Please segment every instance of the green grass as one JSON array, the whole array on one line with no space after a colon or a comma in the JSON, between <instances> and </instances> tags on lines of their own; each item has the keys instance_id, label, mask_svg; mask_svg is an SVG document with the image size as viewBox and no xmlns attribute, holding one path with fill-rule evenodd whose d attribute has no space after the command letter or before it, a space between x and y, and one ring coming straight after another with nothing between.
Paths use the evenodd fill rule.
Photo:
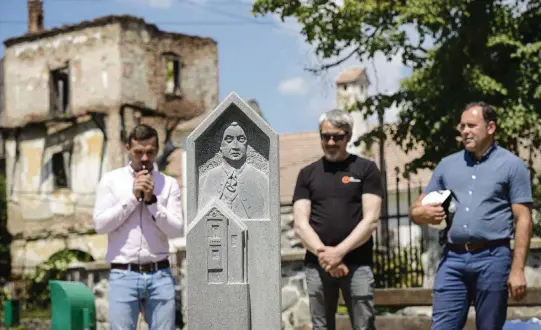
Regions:
<instances>
[{"instance_id":1,"label":"green grass","mask_svg":"<svg viewBox=\"0 0 541 330\"><path fill-rule=\"evenodd\" d=\"M28 318L35 319L33 318L44 319L50 319L51 317L51 312L50 308L46 309L37 309L21 312L21 318Z\"/></svg>"},{"instance_id":2,"label":"green grass","mask_svg":"<svg viewBox=\"0 0 541 330\"><path fill-rule=\"evenodd\" d=\"M20 319L51 319L51 312L50 308L46 309L34 309L26 311L21 311L20 314ZM0 310L0 320L2 320L2 322L4 317L3 313L3 309L1 312Z\"/></svg>"},{"instance_id":3,"label":"green grass","mask_svg":"<svg viewBox=\"0 0 541 330\"><path fill-rule=\"evenodd\" d=\"M381 315L387 313L391 313L393 314L400 310L402 308L395 308L379 307L375 307L376 316L377 315ZM339 305L337 309L337 314L340 315L348 315L348 311L347 306L343 305Z\"/></svg>"},{"instance_id":4,"label":"green grass","mask_svg":"<svg viewBox=\"0 0 541 330\"><path fill-rule=\"evenodd\" d=\"M337 314L342 315L348 315L348 311L347 306L341 305L339 305L337 309Z\"/></svg>"}]
</instances>

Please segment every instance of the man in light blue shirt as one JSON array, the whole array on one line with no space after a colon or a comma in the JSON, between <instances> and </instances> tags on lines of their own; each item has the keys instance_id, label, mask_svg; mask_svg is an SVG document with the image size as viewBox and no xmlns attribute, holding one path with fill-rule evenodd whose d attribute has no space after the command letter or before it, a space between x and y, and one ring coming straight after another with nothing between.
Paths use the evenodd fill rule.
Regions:
<instances>
[{"instance_id":1,"label":"man in light blue shirt","mask_svg":"<svg viewBox=\"0 0 541 330\"><path fill-rule=\"evenodd\" d=\"M447 216L441 204L420 205L427 193L438 190L450 190L456 202L456 212L447 224L447 235L444 252L437 272L434 288L432 329L443 330L463 329L471 300L475 304L477 329L495 330L502 329L506 318L508 294L519 301L526 295L526 281L524 271L532 230L530 206L532 202L531 185L528 169L523 161L512 153L496 144L495 139L497 116L493 108L483 102L468 104L463 112L459 126L464 149L443 159L436 168L430 182L425 191L410 208L410 215L416 224L440 224ZM510 241L515 238L514 254L510 249Z\"/></svg>"}]
</instances>

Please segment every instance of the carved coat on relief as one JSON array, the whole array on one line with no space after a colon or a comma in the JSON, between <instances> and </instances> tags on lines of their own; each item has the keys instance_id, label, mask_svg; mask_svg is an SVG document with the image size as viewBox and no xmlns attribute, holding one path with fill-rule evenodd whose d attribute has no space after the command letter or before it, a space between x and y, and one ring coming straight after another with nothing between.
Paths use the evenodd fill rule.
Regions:
<instances>
[{"instance_id":1,"label":"carved coat on relief","mask_svg":"<svg viewBox=\"0 0 541 330\"><path fill-rule=\"evenodd\" d=\"M222 163L201 176L199 182L199 199L198 204L200 208L204 207L208 202L214 199L218 199L225 203L233 212L241 218L258 219L268 218L268 210L269 186L268 179L265 174L252 165L246 162L246 156L248 143L246 135L242 127L236 122L232 122L229 127L225 129L221 144L220 151L223 158Z\"/></svg>"}]
</instances>

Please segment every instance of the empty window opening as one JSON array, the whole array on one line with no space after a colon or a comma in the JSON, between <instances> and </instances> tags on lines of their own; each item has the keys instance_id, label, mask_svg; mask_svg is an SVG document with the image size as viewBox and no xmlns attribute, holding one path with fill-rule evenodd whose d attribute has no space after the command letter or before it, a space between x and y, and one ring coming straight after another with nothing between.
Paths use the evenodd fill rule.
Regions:
<instances>
[{"instance_id":1,"label":"empty window opening","mask_svg":"<svg viewBox=\"0 0 541 330\"><path fill-rule=\"evenodd\" d=\"M165 74L165 95L173 95L177 96L181 95L180 82L181 68L181 64L179 56L169 55L164 56Z\"/></svg>"},{"instance_id":2,"label":"empty window opening","mask_svg":"<svg viewBox=\"0 0 541 330\"><path fill-rule=\"evenodd\" d=\"M58 114L66 114L69 110L69 96L70 92L69 79L69 72L67 67L66 67L51 71L51 105L53 113Z\"/></svg>"},{"instance_id":3,"label":"empty window opening","mask_svg":"<svg viewBox=\"0 0 541 330\"><path fill-rule=\"evenodd\" d=\"M68 179L68 171L67 173L69 158L68 160L69 154L64 152L61 152L53 154L52 159L52 170L54 182L54 189L64 188L69 188Z\"/></svg>"}]
</instances>

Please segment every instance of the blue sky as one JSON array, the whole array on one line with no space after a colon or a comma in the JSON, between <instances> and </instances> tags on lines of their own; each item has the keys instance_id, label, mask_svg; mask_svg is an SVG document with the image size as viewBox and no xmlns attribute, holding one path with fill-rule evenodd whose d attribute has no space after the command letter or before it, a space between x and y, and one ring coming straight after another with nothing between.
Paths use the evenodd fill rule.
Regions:
<instances>
[{"instance_id":1,"label":"blue sky","mask_svg":"<svg viewBox=\"0 0 541 330\"><path fill-rule=\"evenodd\" d=\"M233 91L245 99L255 98L271 126L280 134L313 130L317 129L317 119L321 113L335 106L335 95L334 80L341 70L349 66L366 66L370 79L374 81L372 63L361 63L355 59L346 61L341 67L333 69L319 77L305 71L305 67L312 67L318 63L312 46L306 44L299 32L299 25L293 21L283 23L271 15L255 18L250 14L251 0L44 0L44 18L46 28L75 23L111 14L127 14L140 17L164 30L213 38L218 43L220 100ZM24 34L27 28L27 15L26 0L0 0L0 40ZM395 91L400 79L408 74L409 70L401 65L397 58L389 62L379 57L374 60L377 70L380 90ZM392 120L395 113L391 111L387 120ZM5 52L2 44L0 56ZM369 92L374 92L374 86L370 87Z\"/></svg>"}]
</instances>

